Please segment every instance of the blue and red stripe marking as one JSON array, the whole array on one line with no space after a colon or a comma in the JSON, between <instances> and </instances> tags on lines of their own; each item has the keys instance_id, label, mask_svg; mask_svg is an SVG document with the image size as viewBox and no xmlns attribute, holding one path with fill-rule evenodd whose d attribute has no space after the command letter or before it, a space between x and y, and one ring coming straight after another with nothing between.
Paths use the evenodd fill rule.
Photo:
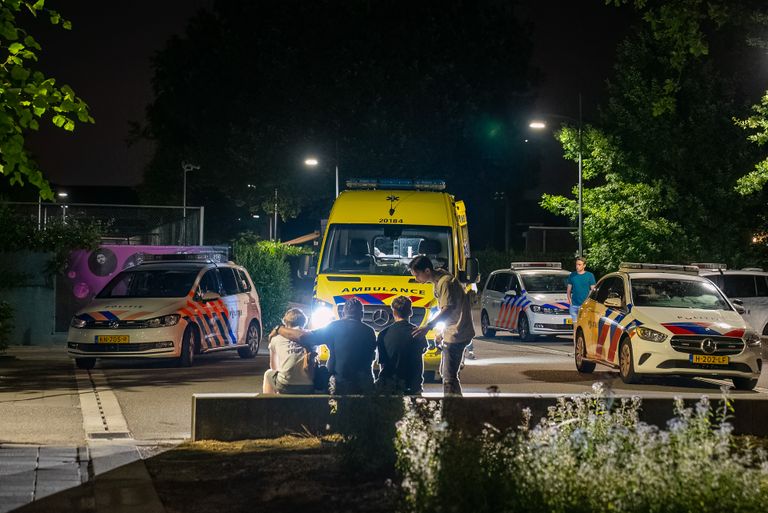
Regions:
<instances>
[{"instance_id":1,"label":"blue and red stripe marking","mask_svg":"<svg viewBox=\"0 0 768 513\"><path fill-rule=\"evenodd\" d=\"M743 337L745 330L743 329L735 329L724 332L713 329L713 323L701 322L679 322L675 323L662 323L663 326L674 334L679 335L704 335L715 336L738 337Z\"/></svg>"}]
</instances>

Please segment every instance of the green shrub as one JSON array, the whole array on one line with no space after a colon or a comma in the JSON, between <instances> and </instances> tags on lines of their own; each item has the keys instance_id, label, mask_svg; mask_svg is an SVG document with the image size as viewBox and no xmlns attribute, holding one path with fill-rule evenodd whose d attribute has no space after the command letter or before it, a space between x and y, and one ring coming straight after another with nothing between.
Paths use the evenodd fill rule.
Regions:
<instances>
[{"instance_id":1,"label":"green shrub","mask_svg":"<svg viewBox=\"0 0 768 513\"><path fill-rule=\"evenodd\" d=\"M6 302L0 300L0 352L4 352L7 348L9 344L9 339L13 326L13 308Z\"/></svg>"},{"instance_id":2,"label":"green shrub","mask_svg":"<svg viewBox=\"0 0 768 513\"><path fill-rule=\"evenodd\" d=\"M286 310L292 293L290 267L287 261L288 257L302 254L305 250L292 246L287 246L278 242L260 241L250 236L244 236L233 243L233 253L235 261L247 269L256 287L260 301L265 332L278 323Z\"/></svg>"},{"instance_id":3,"label":"green shrub","mask_svg":"<svg viewBox=\"0 0 768 513\"><path fill-rule=\"evenodd\" d=\"M454 432L439 419L439 411L424 413L407 412L398 429L398 467L402 474L406 510L417 512L459 511L489 512L506 511L561 513L602 511L631 512L763 512L768 496L768 460L764 449L738 444L727 421L730 403L726 394L721 407L715 409L705 396L692 408L686 408L681 400L676 400L674 414L665 431L639 421L640 398L615 400L597 383L592 394L560 400L537 425L503 433L488 425L481 437L470 437Z\"/></svg>"}]
</instances>

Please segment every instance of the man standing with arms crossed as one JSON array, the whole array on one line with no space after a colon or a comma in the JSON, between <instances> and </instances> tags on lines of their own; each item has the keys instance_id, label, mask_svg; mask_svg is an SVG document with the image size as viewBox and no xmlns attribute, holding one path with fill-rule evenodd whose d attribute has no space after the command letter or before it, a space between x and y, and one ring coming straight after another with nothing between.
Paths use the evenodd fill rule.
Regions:
<instances>
[{"instance_id":1,"label":"man standing with arms crossed","mask_svg":"<svg viewBox=\"0 0 768 513\"><path fill-rule=\"evenodd\" d=\"M594 275L590 272L586 271L586 261L584 257L578 256L575 263L576 271L571 272L567 280L567 299L570 306L570 313L573 320L573 325L576 325L578 313L581 305L583 304L590 292L594 288L596 283Z\"/></svg>"},{"instance_id":2,"label":"man standing with arms crossed","mask_svg":"<svg viewBox=\"0 0 768 513\"><path fill-rule=\"evenodd\" d=\"M475 335L474 327L472 321L470 300L459 280L446 271L439 269L434 269L432 262L428 257L422 255L415 258L409 263L410 272L419 283L433 283L434 291L441 311L425 325L412 331L414 337L424 336L439 322L445 322L443 337L445 347L442 356L444 395L461 395L462 391L459 379L459 373L464 351Z\"/></svg>"}]
</instances>

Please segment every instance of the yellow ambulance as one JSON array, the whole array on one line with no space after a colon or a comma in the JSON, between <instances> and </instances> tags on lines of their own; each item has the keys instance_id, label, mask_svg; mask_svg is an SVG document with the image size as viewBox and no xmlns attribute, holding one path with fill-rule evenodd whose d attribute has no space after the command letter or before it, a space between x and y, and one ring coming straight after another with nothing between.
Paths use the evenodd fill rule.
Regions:
<instances>
[{"instance_id":1,"label":"yellow ambulance","mask_svg":"<svg viewBox=\"0 0 768 513\"><path fill-rule=\"evenodd\" d=\"M439 312L432 284L418 284L409 272L408 263L419 254L428 256L436 268L444 268L457 277L470 288L475 288L479 277L477 260L471 258L465 204L444 191L446 182L434 180L369 179L347 180L347 189L340 194L333 205L323 239L315 277L310 328L317 329L340 317L343 306L353 296L364 304L364 322L378 333L393 322L390 304L395 297L402 295L410 298L413 305L412 324L423 325ZM436 378L441 358L440 351L432 343L424 357L426 382ZM426 336L432 342L440 329L439 325ZM322 360L327 359L327 348L322 347L320 356Z\"/></svg>"}]
</instances>

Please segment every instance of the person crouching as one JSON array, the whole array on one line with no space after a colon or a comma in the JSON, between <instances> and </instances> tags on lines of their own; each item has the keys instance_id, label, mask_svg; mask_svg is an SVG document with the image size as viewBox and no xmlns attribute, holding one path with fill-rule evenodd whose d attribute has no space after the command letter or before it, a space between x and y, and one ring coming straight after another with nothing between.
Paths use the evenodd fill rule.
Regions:
<instances>
[{"instance_id":1,"label":"person crouching","mask_svg":"<svg viewBox=\"0 0 768 513\"><path fill-rule=\"evenodd\" d=\"M263 382L263 394L312 394L314 388L311 362L315 355L298 343L277 334L271 338L269 345L270 357L270 369L265 372ZM303 329L307 321L305 314L300 309L292 308L287 311L281 321L287 328Z\"/></svg>"},{"instance_id":2,"label":"person crouching","mask_svg":"<svg viewBox=\"0 0 768 513\"><path fill-rule=\"evenodd\" d=\"M423 355L427 348L427 341L424 335L413 336L412 331L417 327L409 322L412 315L412 302L408 297L398 296L392 301L391 308L395 322L379 333L377 343L380 372L376 383L378 391L386 393L417 395L422 393L423 383Z\"/></svg>"}]
</instances>

